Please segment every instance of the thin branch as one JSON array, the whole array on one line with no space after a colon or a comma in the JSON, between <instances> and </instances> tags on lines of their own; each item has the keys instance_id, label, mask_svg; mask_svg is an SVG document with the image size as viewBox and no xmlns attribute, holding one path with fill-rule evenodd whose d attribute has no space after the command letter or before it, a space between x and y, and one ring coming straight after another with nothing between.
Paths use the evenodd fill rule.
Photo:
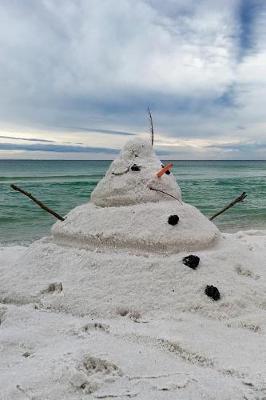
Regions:
<instances>
[{"instance_id":1,"label":"thin branch","mask_svg":"<svg viewBox=\"0 0 266 400\"><path fill-rule=\"evenodd\" d=\"M159 192L163 194L167 195L172 198L176 200L181 204L183 203L176 197L168 193L158 189L151 187L149 187L149 189L154 191Z\"/></svg>"},{"instance_id":2,"label":"thin branch","mask_svg":"<svg viewBox=\"0 0 266 400\"><path fill-rule=\"evenodd\" d=\"M230 203L221 210L215 214L211 217L208 219L212 220L223 213L227 210L234 206L236 204L243 201L247 196L246 192L243 192L243 193Z\"/></svg>"},{"instance_id":3,"label":"thin branch","mask_svg":"<svg viewBox=\"0 0 266 400\"><path fill-rule=\"evenodd\" d=\"M58 219L62 221L66 220L65 219L57 213L49 208L44 204L36 198L29 193L24 190L13 184L10 184L11 188L23 194L28 197L34 202L41 208L47 212L51 214Z\"/></svg>"},{"instance_id":4,"label":"thin branch","mask_svg":"<svg viewBox=\"0 0 266 400\"><path fill-rule=\"evenodd\" d=\"M148 112L150 124L151 139L152 147L154 143L154 133L153 120L151 112L149 106L147 110Z\"/></svg>"},{"instance_id":5,"label":"thin branch","mask_svg":"<svg viewBox=\"0 0 266 400\"><path fill-rule=\"evenodd\" d=\"M122 172L116 173L117 172L112 172L112 175L119 176L123 175L128 172L129 172L129 168L130 170L129 166L127 169Z\"/></svg>"}]
</instances>

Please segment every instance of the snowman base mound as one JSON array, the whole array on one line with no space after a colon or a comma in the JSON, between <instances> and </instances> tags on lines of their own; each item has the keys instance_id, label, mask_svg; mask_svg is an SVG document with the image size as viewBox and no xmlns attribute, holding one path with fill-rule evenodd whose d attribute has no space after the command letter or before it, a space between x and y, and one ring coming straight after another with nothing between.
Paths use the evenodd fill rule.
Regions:
<instances>
[{"instance_id":1,"label":"snowman base mound","mask_svg":"<svg viewBox=\"0 0 266 400\"><path fill-rule=\"evenodd\" d=\"M216 226L205 217L196 208L185 203L180 204L174 201L164 201L166 202L149 203L120 207L108 207L102 208L90 203L80 206L71 211L64 222L57 222L52 229L53 239L57 244L80 248L86 248L90 249L99 248L107 248L133 250L138 253L148 252L157 253L177 253L181 251L187 251L204 249L214 244L220 236L220 233ZM170 216L177 213L179 217L179 223L174 226L169 225L168 220Z\"/></svg>"}]
</instances>

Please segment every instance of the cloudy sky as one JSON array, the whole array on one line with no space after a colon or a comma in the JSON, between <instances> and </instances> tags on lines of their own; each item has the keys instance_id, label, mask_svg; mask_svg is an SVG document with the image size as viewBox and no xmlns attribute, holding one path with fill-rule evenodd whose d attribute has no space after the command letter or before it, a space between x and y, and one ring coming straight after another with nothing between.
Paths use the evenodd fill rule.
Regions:
<instances>
[{"instance_id":1,"label":"cloudy sky","mask_svg":"<svg viewBox=\"0 0 266 400\"><path fill-rule=\"evenodd\" d=\"M149 135L147 107L152 109L156 134L156 149L164 158L175 159L266 159L266 0L22 0L0 0L0 158L105 159L113 158L121 146L134 134Z\"/></svg>"}]
</instances>

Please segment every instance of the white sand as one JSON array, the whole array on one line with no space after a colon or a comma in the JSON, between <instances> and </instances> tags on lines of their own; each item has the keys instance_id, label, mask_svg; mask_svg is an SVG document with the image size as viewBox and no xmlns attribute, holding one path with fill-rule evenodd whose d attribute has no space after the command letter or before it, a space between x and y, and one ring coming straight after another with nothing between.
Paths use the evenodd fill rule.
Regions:
<instances>
[{"instance_id":1,"label":"white sand","mask_svg":"<svg viewBox=\"0 0 266 400\"><path fill-rule=\"evenodd\" d=\"M0 248L0 400L82 400L89 399L190 400L261 400L266 399L266 279L265 275L266 243L266 231L253 231L222 235L213 224L196 209L182 202L180 190L171 174L158 178L155 173L162 167L149 144L139 140L128 143L92 195L93 202L76 208L67 217L65 221L56 223L52 230L52 236L33 243L29 248L18 247ZM200 257L200 263L196 271L184 265L181 259L191 253ZM206 285L214 285L220 292L221 298L216 302L205 294ZM176 196L176 200L149 189L150 184ZM175 226L169 225L168 216L176 213L180 219ZM135 162L142 168L139 172L129 170Z\"/></svg>"},{"instance_id":2,"label":"white sand","mask_svg":"<svg viewBox=\"0 0 266 400\"><path fill-rule=\"evenodd\" d=\"M266 231L252 231L229 235L223 235L223 239L211 249L196 252L202 261L196 271L183 265L181 260L186 253L168 256L158 255L135 256L124 252L97 252L60 247L46 239L35 243L29 248L7 248L0 251L0 268L1 277L0 374L1 399L79 399L116 398L121 399L133 397L140 399L264 399L266 395L266 326L265 311L266 307L265 286ZM221 300L214 302L203 293L206 284L217 285L221 294ZM46 290L53 283L58 283L52 287L53 291Z\"/></svg>"}]
</instances>

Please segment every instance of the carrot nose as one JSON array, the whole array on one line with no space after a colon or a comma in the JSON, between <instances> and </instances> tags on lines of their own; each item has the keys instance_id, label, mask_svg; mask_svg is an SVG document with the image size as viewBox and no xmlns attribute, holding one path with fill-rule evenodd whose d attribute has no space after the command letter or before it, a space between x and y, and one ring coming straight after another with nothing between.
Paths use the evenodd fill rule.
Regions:
<instances>
[{"instance_id":1,"label":"carrot nose","mask_svg":"<svg viewBox=\"0 0 266 400\"><path fill-rule=\"evenodd\" d=\"M159 178L165 173L170 170L173 166L173 165L174 164L170 163L168 164L159 171L156 173L157 177Z\"/></svg>"}]
</instances>

